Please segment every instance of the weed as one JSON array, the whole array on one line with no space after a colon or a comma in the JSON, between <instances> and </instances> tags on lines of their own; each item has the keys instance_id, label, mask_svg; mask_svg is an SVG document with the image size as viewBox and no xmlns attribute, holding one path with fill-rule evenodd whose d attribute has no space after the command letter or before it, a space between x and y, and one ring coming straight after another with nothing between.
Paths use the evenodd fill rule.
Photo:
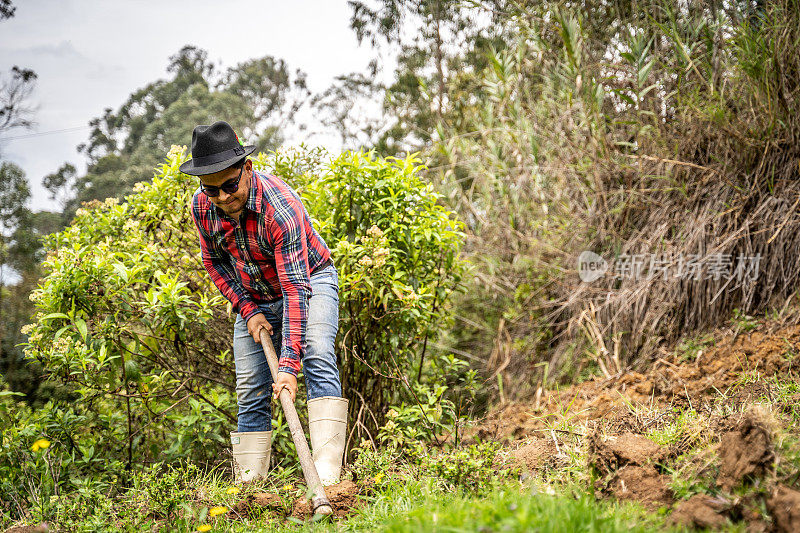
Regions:
<instances>
[{"instance_id":1,"label":"weed","mask_svg":"<svg viewBox=\"0 0 800 533\"><path fill-rule=\"evenodd\" d=\"M714 345L715 341L713 335L707 334L699 337L684 339L677 345L676 352L681 361L692 361L696 360L698 356L706 347Z\"/></svg>"},{"instance_id":2,"label":"weed","mask_svg":"<svg viewBox=\"0 0 800 533\"><path fill-rule=\"evenodd\" d=\"M446 452L424 456L421 462L424 471L437 477L451 488L463 488L469 492L476 493L488 491L501 480L510 477L517 472L510 469L495 469L494 459L501 444L494 442L487 442L472 445Z\"/></svg>"},{"instance_id":3,"label":"weed","mask_svg":"<svg viewBox=\"0 0 800 533\"><path fill-rule=\"evenodd\" d=\"M133 482L133 493L138 495L137 500L145 512L159 518L170 518L183 502L187 500L192 492L187 481L197 476L199 470L193 463L183 467L175 467L158 463L151 468L135 476Z\"/></svg>"},{"instance_id":4,"label":"weed","mask_svg":"<svg viewBox=\"0 0 800 533\"><path fill-rule=\"evenodd\" d=\"M733 315L732 322L738 331L749 332L754 330L759 326L758 321L754 319L754 317L746 314L738 308L733 310Z\"/></svg>"}]
</instances>

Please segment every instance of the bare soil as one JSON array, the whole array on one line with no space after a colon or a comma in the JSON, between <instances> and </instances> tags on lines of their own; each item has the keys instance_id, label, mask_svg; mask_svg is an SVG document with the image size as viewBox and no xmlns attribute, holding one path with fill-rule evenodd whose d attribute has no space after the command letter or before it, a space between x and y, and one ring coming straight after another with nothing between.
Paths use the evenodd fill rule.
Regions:
<instances>
[{"instance_id":1,"label":"bare soil","mask_svg":"<svg viewBox=\"0 0 800 533\"><path fill-rule=\"evenodd\" d=\"M747 477L756 478L761 478L773 467L775 458L773 451L771 434L761 418L754 412L747 412L737 428L724 434L721 439L718 452L720 459L720 471L716 482L723 490L730 491Z\"/></svg>"},{"instance_id":2,"label":"bare soil","mask_svg":"<svg viewBox=\"0 0 800 533\"><path fill-rule=\"evenodd\" d=\"M800 392L796 398L776 400L770 378L793 379L800 364L800 325L785 326L766 322L750 333L717 332L715 344L698 352L694 358L663 354L648 371L623 373L607 379L599 378L542 394L532 401L509 403L494 409L479 425L466 433L465 440L480 438L510 442L510 451L503 455L534 472L554 463L552 458L558 455L558 440L552 430L556 422L569 421L570 427L584 428L584 434L573 432L584 448L587 460L597 476L595 490L600 496L639 502L649 509L670 508L670 521L684 527L717 529L736 521L746 521L748 531L800 531L800 492L775 480L775 417L766 416L757 406L764 401L772 405L773 413L797 414L800 409ZM701 442L714 444L693 459L715 482L719 497L696 493L684 501L675 501L667 466ZM670 424L687 408L704 415L704 423L668 447L660 446L643 435ZM736 491L749 489L749 495L739 498Z\"/></svg>"},{"instance_id":3,"label":"bare soil","mask_svg":"<svg viewBox=\"0 0 800 533\"><path fill-rule=\"evenodd\" d=\"M800 492L786 487L780 484L774 491L772 496L767 502L767 507L773 518L778 531L785 532L795 532L800 531Z\"/></svg>"},{"instance_id":4,"label":"bare soil","mask_svg":"<svg viewBox=\"0 0 800 533\"><path fill-rule=\"evenodd\" d=\"M552 467L556 467L560 462L555 442L553 439L535 437L515 444L504 451L499 453L496 460L496 465L501 468L504 467L518 467L522 473L538 471L544 468Z\"/></svg>"},{"instance_id":5,"label":"bare soil","mask_svg":"<svg viewBox=\"0 0 800 533\"><path fill-rule=\"evenodd\" d=\"M268 512L280 518L286 518L291 517L301 519L307 519L312 517L311 505L305 497L298 498L283 496L277 493L262 492L249 495L236 504L230 512L231 517L259 515L264 512ZM363 502L359 499L360 489L353 481L345 480L337 484L325 487L325 491L333 509L335 519L344 518L355 508Z\"/></svg>"},{"instance_id":6,"label":"bare soil","mask_svg":"<svg viewBox=\"0 0 800 533\"><path fill-rule=\"evenodd\" d=\"M716 529L726 525L727 521L721 513L725 510L725 504L709 496L701 494L695 494L690 498L676 505L674 510L670 518L673 523L687 527L708 528Z\"/></svg>"},{"instance_id":7,"label":"bare soil","mask_svg":"<svg viewBox=\"0 0 800 533\"><path fill-rule=\"evenodd\" d=\"M774 479L776 459L773 422L758 409L749 407L766 399L780 412L795 412L800 402L775 403L768 378L791 376L800 364L800 325L772 328L762 325L758 330L743 335L721 334L715 346L705 348L692 360L684 360L675 355L660 357L649 371L623 373L606 380L598 378L539 396L535 401L509 403L494 410L479 425L466 433L465 441L476 438L507 441L508 445L497 454L497 467L516 466L524 474L560 469L568 459L560 448L566 438L579 441L596 476L596 493L603 497L635 501L652 510L663 508L671 510L670 521L683 527L717 529L736 521L746 521L749 531L800 531L800 493ZM710 475L720 496L697 494L678 502L670 486L669 466L700 442L713 443L704 453L691 458ZM274 493L256 493L241 501L231 513L271 512L279 517L311 518L310 504L303 498L288 500ZM661 446L644 436L651 430L667 426L688 408L705 415L704 423L669 446ZM361 503L359 486L350 480L325 488L336 518L343 518ZM583 427L583 433L554 428L554 422L568 420L571 427ZM751 496L735 497L735 490L753 487ZM730 408L720 415L720 403ZM770 513L766 520L761 509Z\"/></svg>"},{"instance_id":8,"label":"bare soil","mask_svg":"<svg viewBox=\"0 0 800 533\"><path fill-rule=\"evenodd\" d=\"M325 491L333 509L335 517L342 518L348 515L354 507L358 505L359 487L352 481L346 480L337 484L325 487ZM312 514L310 503L304 498L300 498L295 501L292 516L296 518L305 519L310 518Z\"/></svg>"},{"instance_id":9,"label":"bare soil","mask_svg":"<svg viewBox=\"0 0 800 533\"><path fill-rule=\"evenodd\" d=\"M615 422L622 425L618 430L645 431L652 421L637 420L631 417L629 405L642 406L665 411L677 408L691 408L701 412L710 412L715 403L723 401L734 407L763 398L771 400L769 385L762 380L778 375L788 375L800 369L800 359L794 355L800 353L800 324L771 330L766 325L754 331L736 336L721 332L715 345L701 350L694 361L684 361L677 355L665 355L657 359L652 368L643 373L633 371L617 375L607 379L598 377L579 384L544 393L538 401L512 402L501 406L490 412L480 424L464 437L496 440L515 440L538 434L558 418L568 416L575 423L596 421ZM742 383L742 375L758 375L762 381L755 383Z\"/></svg>"}]
</instances>

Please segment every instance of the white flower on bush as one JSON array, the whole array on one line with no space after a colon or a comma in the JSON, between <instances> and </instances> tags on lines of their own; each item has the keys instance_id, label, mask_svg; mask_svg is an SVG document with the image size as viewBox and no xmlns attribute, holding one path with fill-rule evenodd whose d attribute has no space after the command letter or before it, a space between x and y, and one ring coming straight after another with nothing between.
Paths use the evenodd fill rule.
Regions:
<instances>
[{"instance_id":1,"label":"white flower on bush","mask_svg":"<svg viewBox=\"0 0 800 533\"><path fill-rule=\"evenodd\" d=\"M186 146L172 145L167 155L168 159L175 159L183 155L186 149Z\"/></svg>"},{"instance_id":2,"label":"white flower on bush","mask_svg":"<svg viewBox=\"0 0 800 533\"><path fill-rule=\"evenodd\" d=\"M375 266L378 267L384 266L389 255L390 251L387 247L380 247L373 250L372 257L374 261Z\"/></svg>"},{"instance_id":3,"label":"white flower on bush","mask_svg":"<svg viewBox=\"0 0 800 533\"><path fill-rule=\"evenodd\" d=\"M62 336L57 339L52 343L51 347L51 351L55 353L66 353L70 348L70 343L66 338Z\"/></svg>"},{"instance_id":4,"label":"white flower on bush","mask_svg":"<svg viewBox=\"0 0 800 533\"><path fill-rule=\"evenodd\" d=\"M368 256L363 256L359 261L360 266L369 267L373 266L373 262L374 263L372 258Z\"/></svg>"},{"instance_id":5,"label":"white flower on bush","mask_svg":"<svg viewBox=\"0 0 800 533\"><path fill-rule=\"evenodd\" d=\"M367 231L367 235L372 238L379 238L383 236L383 232L382 231L377 225L373 225Z\"/></svg>"}]
</instances>

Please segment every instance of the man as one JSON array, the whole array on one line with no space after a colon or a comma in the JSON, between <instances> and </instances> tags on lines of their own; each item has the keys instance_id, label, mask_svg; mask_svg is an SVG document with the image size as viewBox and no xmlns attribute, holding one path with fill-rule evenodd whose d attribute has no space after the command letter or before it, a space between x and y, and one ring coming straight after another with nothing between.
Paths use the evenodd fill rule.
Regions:
<instances>
[{"instance_id":1,"label":"man","mask_svg":"<svg viewBox=\"0 0 800 533\"><path fill-rule=\"evenodd\" d=\"M192 158L180 166L181 172L200 177L201 183L192 200L192 215L199 234L204 265L214 283L237 311L233 337L239 427L231 434L236 482L266 477L269 464L271 441L270 385L275 398L286 387L294 400L297 389L297 375L302 363L306 379L312 451L320 478L326 485L338 482L345 441L347 400L343 399L333 343L338 329L338 274L331 261L328 247L314 228L298 194L277 177L256 172L247 156L255 150L255 146L244 146L226 121L219 121L209 126L201 125L193 129ZM273 382L260 340L261 329L269 333L276 351L280 355L277 382Z\"/></svg>"}]
</instances>

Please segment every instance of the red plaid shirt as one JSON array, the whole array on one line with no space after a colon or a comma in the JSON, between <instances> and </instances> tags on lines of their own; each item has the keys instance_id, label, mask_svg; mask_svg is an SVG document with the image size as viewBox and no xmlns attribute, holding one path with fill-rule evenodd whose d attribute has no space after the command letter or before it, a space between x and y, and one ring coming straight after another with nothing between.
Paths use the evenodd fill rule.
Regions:
<instances>
[{"instance_id":1,"label":"red plaid shirt","mask_svg":"<svg viewBox=\"0 0 800 533\"><path fill-rule=\"evenodd\" d=\"M272 302L284 297L283 337L278 370L297 375L305 349L308 306L311 291L309 275L331 256L327 245L312 226L309 216L296 192L276 176L260 174L254 171L248 198L239 221L229 217L216 207L200 189L195 192L192 201L192 215L200 236L203 263L215 284L237 312L246 320L259 312L258 304Z\"/></svg>"}]
</instances>

